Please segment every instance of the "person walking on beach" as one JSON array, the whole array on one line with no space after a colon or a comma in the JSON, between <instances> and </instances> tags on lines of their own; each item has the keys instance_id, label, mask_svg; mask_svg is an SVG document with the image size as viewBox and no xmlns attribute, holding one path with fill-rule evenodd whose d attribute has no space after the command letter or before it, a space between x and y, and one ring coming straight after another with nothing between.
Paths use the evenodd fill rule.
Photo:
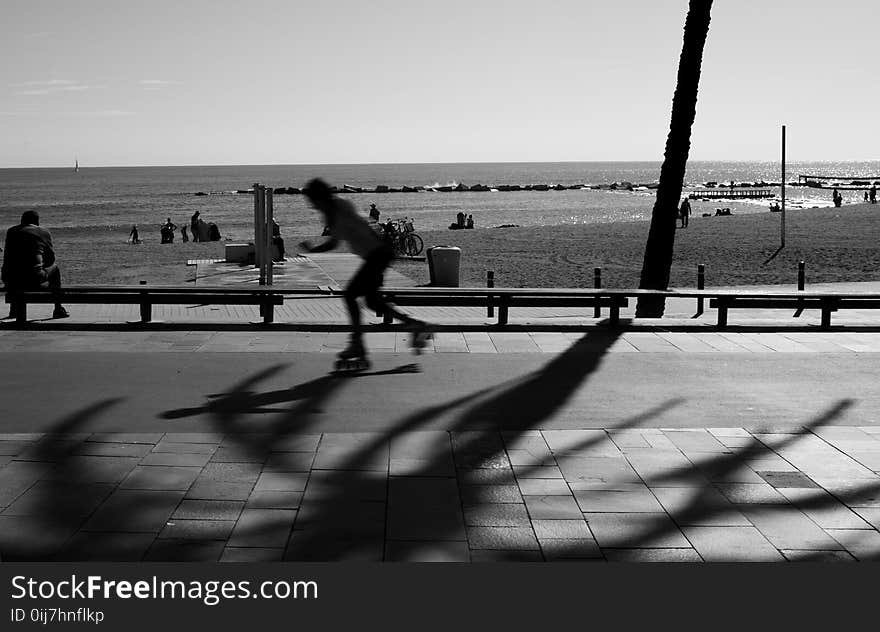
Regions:
<instances>
[{"instance_id":1,"label":"person walking on beach","mask_svg":"<svg viewBox=\"0 0 880 632\"><path fill-rule=\"evenodd\" d=\"M833 190L832 197L833 203L835 207L840 207L842 203L842 196L838 191L836 187Z\"/></svg>"},{"instance_id":2,"label":"person walking on beach","mask_svg":"<svg viewBox=\"0 0 880 632\"><path fill-rule=\"evenodd\" d=\"M341 362L366 360L367 353L363 341L363 330L358 298L364 297L369 308L375 312L390 315L406 324L411 332L410 345L417 353L433 335L426 323L405 314L392 305L384 301L379 292L384 279L384 274L393 259L393 251L376 233L348 200L335 196L328 184L318 177L309 181L302 191L312 206L322 214L329 230L329 236L323 243L313 244L308 241L301 242L299 246L306 251L316 253L332 250L342 241L347 242L352 252L362 259L363 263L350 281L344 293L344 300L349 313L352 329L350 345L338 355Z\"/></svg>"},{"instance_id":3,"label":"person walking on beach","mask_svg":"<svg viewBox=\"0 0 880 632\"><path fill-rule=\"evenodd\" d=\"M189 242L189 239L186 225L182 225L180 231L181 229L182 241L185 243Z\"/></svg>"},{"instance_id":4,"label":"person walking on beach","mask_svg":"<svg viewBox=\"0 0 880 632\"><path fill-rule=\"evenodd\" d=\"M35 211L31 210L23 212L20 225L9 228L6 235L2 267L0 267L0 276L8 291L20 291L46 289L56 292L61 289L61 273L56 261L51 235L48 230L39 226L39 214ZM67 310L56 300L52 318L65 318L69 316ZM14 302L11 308L10 317L18 313Z\"/></svg>"},{"instance_id":5,"label":"person walking on beach","mask_svg":"<svg viewBox=\"0 0 880 632\"><path fill-rule=\"evenodd\" d=\"M136 245L141 243L139 236L137 225L133 225L129 237L129 244Z\"/></svg>"},{"instance_id":6,"label":"person walking on beach","mask_svg":"<svg viewBox=\"0 0 880 632\"><path fill-rule=\"evenodd\" d=\"M872 186L869 191L869 200L871 204L876 204L877 200L876 198L877 194L877 189L876 185L872 185Z\"/></svg>"},{"instance_id":7,"label":"person walking on beach","mask_svg":"<svg viewBox=\"0 0 880 632\"><path fill-rule=\"evenodd\" d=\"M681 221L681 227L686 228L689 223L689 219L691 211L689 200L686 196L682 201L679 212L679 217Z\"/></svg>"}]
</instances>

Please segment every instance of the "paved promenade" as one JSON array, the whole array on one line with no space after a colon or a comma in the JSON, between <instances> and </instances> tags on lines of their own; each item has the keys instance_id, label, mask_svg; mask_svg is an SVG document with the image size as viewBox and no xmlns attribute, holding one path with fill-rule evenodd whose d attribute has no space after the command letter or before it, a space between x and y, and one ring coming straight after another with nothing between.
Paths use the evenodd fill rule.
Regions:
<instances>
[{"instance_id":1,"label":"paved promenade","mask_svg":"<svg viewBox=\"0 0 880 632\"><path fill-rule=\"evenodd\" d=\"M0 556L3 560L422 561L852 561L880 559L880 336L867 314L835 315L835 331L818 331L813 316L758 312L741 314L745 327L713 331L714 313L693 320L693 302L670 306L673 317L615 331L570 312L513 310L511 331L494 329L484 313L426 312L446 325L422 357L407 353L404 333L375 325L367 336L375 365L358 377L331 374L334 355L347 341L338 299L309 299L314 320L291 320L271 329L229 325L252 315L194 308L182 322L170 311L166 328L134 329L99 307L73 306L69 321L45 321L26 331L0 326Z\"/></svg>"}]
</instances>

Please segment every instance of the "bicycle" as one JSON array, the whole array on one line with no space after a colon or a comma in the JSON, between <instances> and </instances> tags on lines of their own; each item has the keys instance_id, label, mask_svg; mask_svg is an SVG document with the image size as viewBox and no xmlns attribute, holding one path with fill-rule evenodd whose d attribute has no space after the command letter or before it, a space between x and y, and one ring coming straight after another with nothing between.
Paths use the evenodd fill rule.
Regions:
<instances>
[{"instance_id":1,"label":"bicycle","mask_svg":"<svg viewBox=\"0 0 880 632\"><path fill-rule=\"evenodd\" d=\"M411 220L404 218L405 219L391 220L382 225L386 242L391 246L396 256L404 255L412 257L419 255L422 251L424 246L422 238L415 232L413 224Z\"/></svg>"}]
</instances>

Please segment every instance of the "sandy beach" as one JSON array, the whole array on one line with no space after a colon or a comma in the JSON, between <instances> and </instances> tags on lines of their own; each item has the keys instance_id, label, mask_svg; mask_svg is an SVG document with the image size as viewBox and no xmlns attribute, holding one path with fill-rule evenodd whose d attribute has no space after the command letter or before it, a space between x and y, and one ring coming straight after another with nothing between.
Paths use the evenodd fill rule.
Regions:
<instances>
[{"instance_id":1,"label":"sandy beach","mask_svg":"<svg viewBox=\"0 0 880 632\"><path fill-rule=\"evenodd\" d=\"M706 286L795 283L798 261L805 260L807 282L861 281L880 280L880 205L856 204L840 208L798 209L787 212L786 247L768 262L780 245L780 217L778 212L718 217L693 216L688 228L677 232L671 287L695 287L697 264L706 264ZM427 246L456 246L462 249L461 285L485 286L486 270L494 270L497 287L592 287L594 267L601 267L605 287L637 287L649 222L640 222L555 226L538 228L491 228L460 231L421 232ZM158 244L158 238L137 246L128 245L117 231L97 232L71 228L53 230L57 253L67 284L148 282L178 284L192 281L195 268L186 266L187 259L224 258L223 242ZM396 262L395 269L422 284L430 281L426 262ZM301 239L316 236L284 233L289 252Z\"/></svg>"}]
</instances>

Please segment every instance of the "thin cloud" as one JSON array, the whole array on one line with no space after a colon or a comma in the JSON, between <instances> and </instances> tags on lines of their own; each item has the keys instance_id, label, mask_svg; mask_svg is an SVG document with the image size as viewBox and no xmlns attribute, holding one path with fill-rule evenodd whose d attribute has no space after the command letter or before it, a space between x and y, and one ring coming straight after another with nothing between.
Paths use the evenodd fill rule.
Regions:
<instances>
[{"instance_id":1,"label":"thin cloud","mask_svg":"<svg viewBox=\"0 0 880 632\"><path fill-rule=\"evenodd\" d=\"M81 92L89 89L89 86L82 83L76 80L64 79L52 79L48 80L33 80L9 85L13 88L22 88L13 93L19 96L37 96L54 94L66 92Z\"/></svg>"},{"instance_id":2,"label":"thin cloud","mask_svg":"<svg viewBox=\"0 0 880 632\"><path fill-rule=\"evenodd\" d=\"M176 81L169 80L155 79L143 79L139 81L139 85L146 89L160 89L176 85L180 85L180 82Z\"/></svg>"}]
</instances>

